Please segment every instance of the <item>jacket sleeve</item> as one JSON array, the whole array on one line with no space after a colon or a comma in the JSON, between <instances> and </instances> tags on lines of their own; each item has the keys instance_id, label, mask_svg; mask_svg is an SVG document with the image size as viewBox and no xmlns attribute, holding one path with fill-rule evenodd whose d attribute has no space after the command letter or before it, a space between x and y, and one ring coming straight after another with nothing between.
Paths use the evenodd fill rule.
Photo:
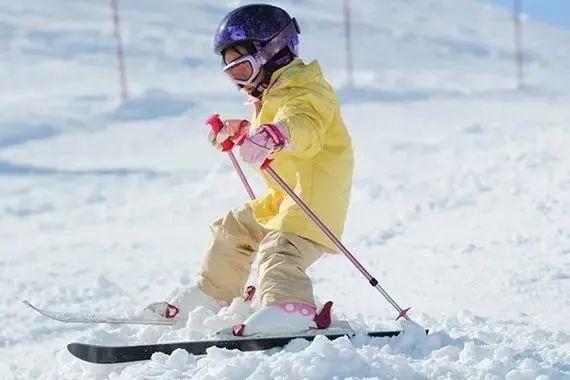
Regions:
<instances>
[{"instance_id":1,"label":"jacket sleeve","mask_svg":"<svg viewBox=\"0 0 570 380\"><path fill-rule=\"evenodd\" d=\"M326 128L330 121L326 115L328 114L332 119L332 113L322 110L326 105L313 101L313 96L307 95L303 95L290 100L280 107L274 118L274 123L280 123L286 127L289 133L291 151L299 157L309 158L320 152L324 144L324 140ZM318 106L321 110L317 111Z\"/></svg>"}]
</instances>

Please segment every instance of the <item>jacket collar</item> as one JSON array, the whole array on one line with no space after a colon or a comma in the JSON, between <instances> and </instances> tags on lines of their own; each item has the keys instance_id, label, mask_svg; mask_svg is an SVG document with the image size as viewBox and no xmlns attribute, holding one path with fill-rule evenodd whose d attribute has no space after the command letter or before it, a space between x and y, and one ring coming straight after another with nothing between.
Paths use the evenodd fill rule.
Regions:
<instances>
[{"instance_id":1,"label":"jacket collar","mask_svg":"<svg viewBox=\"0 0 570 380\"><path fill-rule=\"evenodd\" d=\"M264 96L273 89L299 86L299 85L313 80L317 77L322 76L322 71L318 61L313 61L307 65L300 59L295 59L289 64L281 68L274 72L270 80L268 87L263 94Z\"/></svg>"}]
</instances>

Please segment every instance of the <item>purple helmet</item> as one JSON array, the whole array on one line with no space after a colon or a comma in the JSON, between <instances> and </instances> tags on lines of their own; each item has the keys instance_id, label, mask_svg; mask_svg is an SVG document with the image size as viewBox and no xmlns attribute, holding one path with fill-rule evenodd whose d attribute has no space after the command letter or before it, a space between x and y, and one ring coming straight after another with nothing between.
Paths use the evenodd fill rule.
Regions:
<instances>
[{"instance_id":1,"label":"purple helmet","mask_svg":"<svg viewBox=\"0 0 570 380\"><path fill-rule=\"evenodd\" d=\"M240 43L255 51L262 64L264 64L287 46L293 55L297 55L298 36L300 29L296 20L289 15L285 10L275 6L264 4L253 4L239 7L229 13L221 22L216 32L214 40L214 51L219 55L227 48Z\"/></svg>"}]
</instances>

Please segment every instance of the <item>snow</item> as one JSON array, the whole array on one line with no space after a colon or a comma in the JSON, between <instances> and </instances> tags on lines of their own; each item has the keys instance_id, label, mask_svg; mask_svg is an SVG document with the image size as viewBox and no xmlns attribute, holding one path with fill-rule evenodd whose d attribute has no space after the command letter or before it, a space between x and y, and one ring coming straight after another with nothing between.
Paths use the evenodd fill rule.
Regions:
<instances>
[{"instance_id":1,"label":"snow","mask_svg":"<svg viewBox=\"0 0 570 380\"><path fill-rule=\"evenodd\" d=\"M203 120L212 113L245 118L250 112L219 69L219 62L210 49L212 31L226 11L243 1L212 2L172 0L164 4L147 0L120 1L131 100L120 105L109 2L49 0L0 1L0 271L0 379L128 379L407 378L570 379L570 75L570 31L527 19L524 28L526 87L515 92L510 12L476 0L438 1L361 0L353 3L356 88L345 88L341 1L289 0L278 1L299 18L302 30L302 55L308 59L318 58L343 103L342 110L354 140L356 168L349 219L343 241L402 306L412 305L411 317L433 333L427 336L409 327L403 337L294 341L281 350L244 353L213 348L202 358L178 350L171 355L155 354L149 362L98 367L75 359L64 348L71 341L111 344L133 344L207 338L210 333L243 319L252 309L238 300L218 315L204 309L194 310L187 324L174 329L158 326L73 325L47 320L20 303L24 298L45 309L127 315L191 282L208 241L209 223L248 199L227 158L209 147ZM319 301L335 300L335 318L348 320L357 330L395 328L394 311L342 256L327 256L310 269ZM263 185L250 168L245 171L259 194Z\"/></svg>"}]
</instances>

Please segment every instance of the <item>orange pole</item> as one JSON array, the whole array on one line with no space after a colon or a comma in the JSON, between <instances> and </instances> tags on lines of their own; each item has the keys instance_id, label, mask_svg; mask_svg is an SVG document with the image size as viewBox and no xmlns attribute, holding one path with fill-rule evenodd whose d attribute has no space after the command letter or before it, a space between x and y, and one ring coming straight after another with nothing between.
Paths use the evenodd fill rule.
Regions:
<instances>
[{"instance_id":1,"label":"orange pole","mask_svg":"<svg viewBox=\"0 0 570 380\"><path fill-rule=\"evenodd\" d=\"M120 81L121 95L122 100L124 101L128 100L129 96L127 84L126 68L125 64L122 37L121 33L118 6L118 0L111 0L111 5L114 28L114 33L116 41L117 49L117 58Z\"/></svg>"},{"instance_id":2,"label":"orange pole","mask_svg":"<svg viewBox=\"0 0 570 380\"><path fill-rule=\"evenodd\" d=\"M352 88L354 85L353 62L353 57L351 37L351 17L350 0L344 0L343 4L344 26L345 38L346 66L347 78L347 85Z\"/></svg>"},{"instance_id":3,"label":"orange pole","mask_svg":"<svg viewBox=\"0 0 570 380\"><path fill-rule=\"evenodd\" d=\"M522 4L522 0L514 0L513 13L514 29L515 51L516 70L517 86L520 90L524 85L524 72L523 68L524 64L524 60L522 48L522 25L521 20Z\"/></svg>"}]
</instances>

